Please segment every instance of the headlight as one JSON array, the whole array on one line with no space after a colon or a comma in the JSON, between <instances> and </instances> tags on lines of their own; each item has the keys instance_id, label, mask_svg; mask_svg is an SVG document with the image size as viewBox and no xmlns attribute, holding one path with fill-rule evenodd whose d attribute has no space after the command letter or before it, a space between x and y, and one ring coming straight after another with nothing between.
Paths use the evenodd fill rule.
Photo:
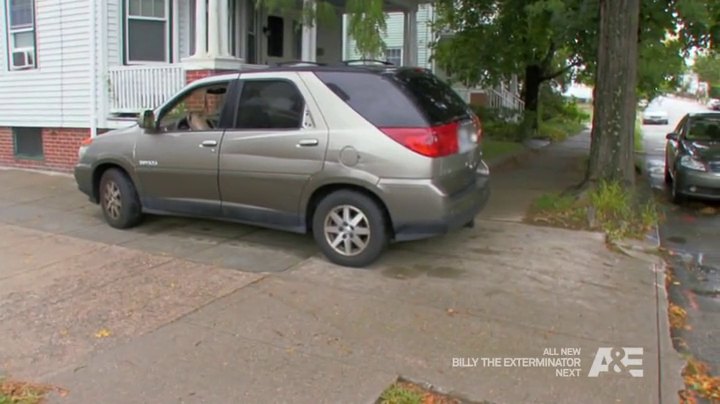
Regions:
<instances>
[{"instance_id":1,"label":"headlight","mask_svg":"<svg viewBox=\"0 0 720 404\"><path fill-rule=\"evenodd\" d=\"M705 164L691 156L683 156L680 160L680 165L684 167L692 170L701 171L707 171Z\"/></svg>"},{"instance_id":2,"label":"headlight","mask_svg":"<svg viewBox=\"0 0 720 404\"><path fill-rule=\"evenodd\" d=\"M82 141L78 150L78 160L82 160L82 158L90 145L92 142L92 138L87 138Z\"/></svg>"}]
</instances>

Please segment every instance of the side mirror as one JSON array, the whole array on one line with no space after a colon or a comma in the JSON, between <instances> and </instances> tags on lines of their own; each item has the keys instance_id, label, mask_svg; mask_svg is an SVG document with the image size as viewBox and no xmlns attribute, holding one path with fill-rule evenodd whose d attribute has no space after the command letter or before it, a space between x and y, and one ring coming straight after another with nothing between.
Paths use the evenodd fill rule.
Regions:
<instances>
[{"instance_id":1,"label":"side mirror","mask_svg":"<svg viewBox=\"0 0 720 404\"><path fill-rule=\"evenodd\" d=\"M677 133L671 132L673 133L669 133L666 135L666 139L669 140L677 141L678 139L678 137Z\"/></svg>"},{"instance_id":2,"label":"side mirror","mask_svg":"<svg viewBox=\"0 0 720 404\"><path fill-rule=\"evenodd\" d=\"M142 128L149 132L154 132L155 130L156 124L154 112L153 110L145 110L141 115L138 120L138 125Z\"/></svg>"}]
</instances>

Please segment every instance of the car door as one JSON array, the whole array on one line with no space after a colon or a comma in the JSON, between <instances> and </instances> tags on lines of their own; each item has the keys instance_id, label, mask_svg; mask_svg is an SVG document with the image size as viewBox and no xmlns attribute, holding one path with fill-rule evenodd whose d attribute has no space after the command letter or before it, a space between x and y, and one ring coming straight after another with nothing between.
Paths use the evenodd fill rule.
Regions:
<instances>
[{"instance_id":1,"label":"car door","mask_svg":"<svg viewBox=\"0 0 720 404\"><path fill-rule=\"evenodd\" d=\"M277 228L299 231L304 229L301 212L299 212L300 200L303 190L311 177L322 170L327 146L328 131L313 98L297 72L273 72L241 75L234 127L226 131L220 152L219 179L223 215L230 219L251 223L258 223Z\"/></svg>"},{"instance_id":2,"label":"car door","mask_svg":"<svg viewBox=\"0 0 720 404\"><path fill-rule=\"evenodd\" d=\"M147 210L153 211L213 217L221 215L221 206L217 181L219 148L228 118L224 111L228 92L233 88L232 81L225 80L190 87L185 90L158 113L156 128L139 136L137 141L134 155L136 170L143 196L142 203Z\"/></svg>"}]
</instances>

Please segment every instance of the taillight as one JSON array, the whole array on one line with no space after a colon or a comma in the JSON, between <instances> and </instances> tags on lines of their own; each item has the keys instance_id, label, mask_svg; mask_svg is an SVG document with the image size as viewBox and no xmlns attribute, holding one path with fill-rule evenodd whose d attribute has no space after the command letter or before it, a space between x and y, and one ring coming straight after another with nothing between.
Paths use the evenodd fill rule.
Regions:
<instances>
[{"instance_id":1,"label":"taillight","mask_svg":"<svg viewBox=\"0 0 720 404\"><path fill-rule=\"evenodd\" d=\"M483 132L482 128L482 124L479 118L476 114L472 114L473 123L474 123L476 130L476 143L480 144L482 142Z\"/></svg>"},{"instance_id":2,"label":"taillight","mask_svg":"<svg viewBox=\"0 0 720 404\"><path fill-rule=\"evenodd\" d=\"M431 157L442 157L458 153L459 149L458 138L458 133L459 125L455 122L450 124L443 125L427 128L380 128L381 131L400 144L413 151L424 156Z\"/></svg>"}]
</instances>

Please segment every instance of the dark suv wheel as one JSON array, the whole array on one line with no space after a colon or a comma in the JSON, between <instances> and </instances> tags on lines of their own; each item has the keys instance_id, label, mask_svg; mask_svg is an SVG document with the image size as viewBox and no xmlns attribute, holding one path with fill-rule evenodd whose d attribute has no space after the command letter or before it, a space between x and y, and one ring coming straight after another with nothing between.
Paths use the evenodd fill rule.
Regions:
<instances>
[{"instance_id":1,"label":"dark suv wheel","mask_svg":"<svg viewBox=\"0 0 720 404\"><path fill-rule=\"evenodd\" d=\"M351 267L364 267L375 261L382 253L388 243L388 233L386 220L382 209L373 199L359 192L347 190L332 192L320 201L314 213L312 226L314 239L323 253L330 261L340 265Z\"/></svg>"},{"instance_id":2,"label":"dark suv wheel","mask_svg":"<svg viewBox=\"0 0 720 404\"><path fill-rule=\"evenodd\" d=\"M112 168L104 172L100 181L99 194L99 199L103 214L107 223L114 228L123 229L132 227L138 224L142 219L141 207L137 193L133 184L129 177L122 171L118 169Z\"/></svg>"}]
</instances>

